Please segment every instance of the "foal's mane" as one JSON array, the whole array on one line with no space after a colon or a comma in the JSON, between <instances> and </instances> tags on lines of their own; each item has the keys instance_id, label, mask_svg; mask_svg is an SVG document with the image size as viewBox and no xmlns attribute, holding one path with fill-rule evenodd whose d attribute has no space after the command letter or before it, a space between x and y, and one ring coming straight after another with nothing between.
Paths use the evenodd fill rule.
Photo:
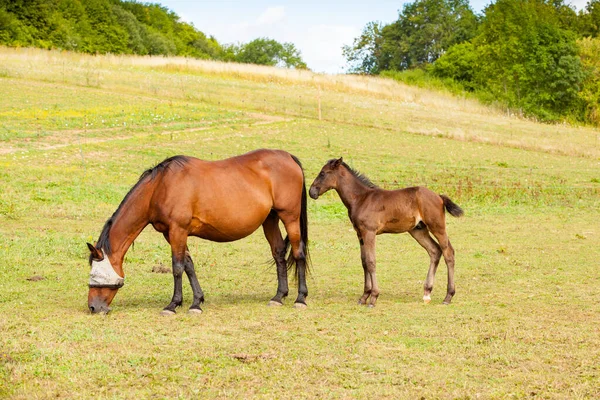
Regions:
<instances>
[{"instance_id":1,"label":"foal's mane","mask_svg":"<svg viewBox=\"0 0 600 400\"><path fill-rule=\"evenodd\" d=\"M342 161L342 165L347 168L350 173L355 177L363 184L370 188L378 188L378 186L371 181L368 177L358 171L353 169L349 165Z\"/></svg>"},{"instance_id":2,"label":"foal's mane","mask_svg":"<svg viewBox=\"0 0 600 400\"><path fill-rule=\"evenodd\" d=\"M154 180L157 176L162 174L168 170L171 166L175 165L180 167L186 164L189 160L188 156L178 155L166 159L152 168L148 169L142 173L138 181L129 191L123 199L118 207L111 217L106 221L95 247L99 249L103 249L107 256L108 255L112 254L109 238L111 228L115 220L119 214L123 206L135 191L142 185ZM90 255L89 262L91 266L92 260L92 255Z\"/></svg>"}]
</instances>

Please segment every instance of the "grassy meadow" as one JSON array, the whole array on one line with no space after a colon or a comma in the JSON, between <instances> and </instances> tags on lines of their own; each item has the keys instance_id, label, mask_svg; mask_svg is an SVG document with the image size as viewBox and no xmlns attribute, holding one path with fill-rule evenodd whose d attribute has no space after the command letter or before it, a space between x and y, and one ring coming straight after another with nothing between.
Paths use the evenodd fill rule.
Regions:
<instances>
[{"instance_id":1,"label":"grassy meadow","mask_svg":"<svg viewBox=\"0 0 600 400\"><path fill-rule=\"evenodd\" d=\"M600 132L591 128L540 124L482 106L470 100L409 87L388 80L351 76L323 76L305 72L172 58L95 56L0 47L0 398L25 399L68 398L248 398L599 399L600 395ZM173 318L158 315L172 296L172 275L152 272L156 266L170 266L170 249L160 234L147 227L125 258L126 285L119 291L107 316L91 316L87 310L88 252L84 242L96 240L103 225L144 170L174 154L186 154L213 161L264 147L285 149L301 158L309 186L325 161L339 156L385 189L422 185L449 196L466 211L463 219L447 218L449 235L456 252L456 295L451 306L443 306L447 270L441 262L431 304L422 304L422 286L428 269L428 254L408 235L381 235L377 241L377 269L381 294L375 309L358 306L363 277L357 240L337 193L328 193L316 201L309 199L309 232L312 263L307 310L294 310L295 283L290 281L290 295L283 307L266 307L278 287L268 245L260 230L242 241L220 244L190 238L189 246L206 299L202 316L187 315L192 293L184 277L184 306Z\"/></svg>"}]
</instances>

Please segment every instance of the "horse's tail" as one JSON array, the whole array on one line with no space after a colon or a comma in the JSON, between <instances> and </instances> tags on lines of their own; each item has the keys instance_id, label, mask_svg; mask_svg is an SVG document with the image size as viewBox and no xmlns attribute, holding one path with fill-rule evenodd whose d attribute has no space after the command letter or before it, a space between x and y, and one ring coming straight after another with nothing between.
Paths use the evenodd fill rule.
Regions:
<instances>
[{"instance_id":1,"label":"horse's tail","mask_svg":"<svg viewBox=\"0 0 600 400\"><path fill-rule=\"evenodd\" d=\"M460 207L451 200L448 196L444 195L440 195L441 199L442 197L444 207L449 214L455 217L461 217L464 213L464 212L461 207Z\"/></svg>"},{"instance_id":2,"label":"horse's tail","mask_svg":"<svg viewBox=\"0 0 600 400\"><path fill-rule=\"evenodd\" d=\"M306 271L309 272L310 259L309 255L308 228L307 205L307 193L303 168L299 159L293 155L291 155L292 158L300 168L302 170L303 180L303 184L301 198L300 228L301 238L300 250L304 253ZM298 274L297 265L292 253L290 252L287 261L288 270L294 269L294 274L297 278ZM286 236L285 240L286 250L286 255L290 247L289 236Z\"/></svg>"}]
</instances>

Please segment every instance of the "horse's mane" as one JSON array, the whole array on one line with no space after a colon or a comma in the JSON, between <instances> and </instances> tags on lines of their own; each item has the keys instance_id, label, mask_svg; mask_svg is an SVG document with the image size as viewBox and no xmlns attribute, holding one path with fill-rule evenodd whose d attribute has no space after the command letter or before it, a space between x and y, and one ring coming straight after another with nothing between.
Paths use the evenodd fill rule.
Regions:
<instances>
[{"instance_id":1,"label":"horse's mane","mask_svg":"<svg viewBox=\"0 0 600 400\"><path fill-rule=\"evenodd\" d=\"M124 205L134 192L143 184L145 184L153 180L166 171L173 165L179 166L180 167L186 164L189 160L188 156L178 155L166 159L152 168L147 170L142 173L138 181L129 191L123 199L118 207L111 217L106 221L95 247L99 249L103 249L106 255L112 254L112 250L110 245L109 236L112 225ZM91 266L92 261L92 257L90 254L89 262Z\"/></svg>"},{"instance_id":2,"label":"horse's mane","mask_svg":"<svg viewBox=\"0 0 600 400\"><path fill-rule=\"evenodd\" d=\"M371 188L378 188L378 186L372 182L369 178L358 171L353 169L349 165L342 161L342 165L348 169L348 171L362 183L368 187Z\"/></svg>"}]
</instances>

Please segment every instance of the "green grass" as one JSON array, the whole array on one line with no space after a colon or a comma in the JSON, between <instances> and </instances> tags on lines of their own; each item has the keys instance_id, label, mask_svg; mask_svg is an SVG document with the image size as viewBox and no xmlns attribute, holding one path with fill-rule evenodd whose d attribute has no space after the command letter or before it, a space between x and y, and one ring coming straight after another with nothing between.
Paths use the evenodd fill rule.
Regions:
<instances>
[{"instance_id":1,"label":"green grass","mask_svg":"<svg viewBox=\"0 0 600 400\"><path fill-rule=\"evenodd\" d=\"M596 131L491 117L488 125L483 114L448 113L391 99L388 95L341 89L330 94L347 100L338 104L338 118L319 120L312 115L266 107L261 98L265 91L290 96L315 90L309 84L281 82L271 84L252 77L163 69L151 80L152 69L111 66L111 74L124 76L112 89L68 82L72 74L40 79L25 75L36 63L16 74L13 63L0 58L1 82L5 95L0 100L0 297L0 397L19 399L46 398L426 398L488 398L591 399L600 397L600 276L598 269L600 234L599 150L588 140ZM213 160L239 154L260 147L283 148L302 159L309 185L325 161L339 156L386 189L421 184L448 195L467 211L463 219L448 218L448 232L456 251L457 294L451 306L440 305L445 293L446 266L440 265L431 305L422 304L422 284L428 268L427 255L409 235L384 235L377 238L378 279L382 293L374 310L355 305L363 289L358 244L342 203L333 192L308 203L313 272L309 279L309 309L294 310L295 284L284 308L265 307L276 291L276 275L269 263L269 248L260 231L243 240L223 245L191 238L188 242L206 298L202 316L187 316L192 291L184 284L184 308L170 319L158 315L172 295L172 275L152 273L154 265L170 265L170 251L162 236L147 228L125 258L126 286L116 295L111 314L101 318L87 313L88 252L84 242L96 240L104 223L143 171L170 155L182 153ZM188 97L152 89L169 80L203 80L213 91L211 95ZM395 127L395 118L372 111L375 103L396 111L410 122ZM430 127L466 131L462 137L431 133ZM513 124L512 142L494 127ZM549 137L554 146L546 147L535 138ZM39 75L49 74L53 66L40 65ZM27 280L39 274L44 280Z\"/></svg>"}]
</instances>

